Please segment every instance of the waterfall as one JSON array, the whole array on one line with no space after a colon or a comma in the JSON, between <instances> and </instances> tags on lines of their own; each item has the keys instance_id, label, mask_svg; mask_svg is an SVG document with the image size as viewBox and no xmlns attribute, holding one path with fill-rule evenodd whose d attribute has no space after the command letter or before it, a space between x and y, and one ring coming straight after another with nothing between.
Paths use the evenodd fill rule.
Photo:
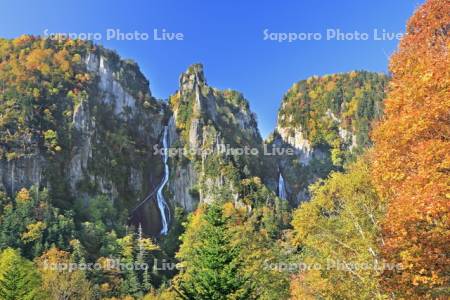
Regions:
<instances>
[{"instance_id":1,"label":"waterfall","mask_svg":"<svg viewBox=\"0 0 450 300\"><path fill-rule=\"evenodd\" d=\"M280 171L278 186L278 195L280 199L286 200L287 198L287 194L284 179Z\"/></svg>"},{"instance_id":2,"label":"waterfall","mask_svg":"<svg viewBox=\"0 0 450 300\"><path fill-rule=\"evenodd\" d=\"M162 228L160 233L163 235L167 235L168 231L168 224L170 221L170 210L168 205L165 199L163 194L163 190L169 179L169 173L168 158L169 154L168 147L168 128L169 127L165 126L163 139L164 157L164 175L161 183L157 191L157 204L160 211L162 224Z\"/></svg>"}]
</instances>

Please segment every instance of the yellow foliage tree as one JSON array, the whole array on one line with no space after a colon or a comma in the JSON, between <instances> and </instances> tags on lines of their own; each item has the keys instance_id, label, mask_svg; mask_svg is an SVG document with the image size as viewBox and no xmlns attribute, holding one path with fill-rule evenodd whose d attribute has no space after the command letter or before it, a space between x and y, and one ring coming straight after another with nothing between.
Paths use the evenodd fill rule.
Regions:
<instances>
[{"instance_id":1,"label":"yellow foliage tree","mask_svg":"<svg viewBox=\"0 0 450 300\"><path fill-rule=\"evenodd\" d=\"M450 180L450 60L449 56L450 42L448 37L450 20L450 1L430 0L417 10L408 23L406 37L401 41L398 51L391 57L390 66L392 77L388 97L385 102L385 119L373 130L373 139L375 143L373 176L380 194L388 200L389 205L383 228L385 242L382 246L382 253L387 260L394 263L401 263L405 269L395 272L385 272L383 282L388 292L411 299L428 299L448 296L450 283L450 259L448 253L450 242Z\"/></svg>"},{"instance_id":2,"label":"yellow foliage tree","mask_svg":"<svg viewBox=\"0 0 450 300\"><path fill-rule=\"evenodd\" d=\"M384 265L380 258L377 243L379 236L379 221L384 210L384 205L379 199L371 181L369 167L365 160L360 159L344 173L335 172L326 180L317 183L312 186L312 200L304 203L295 211L293 219L293 245L302 249L298 263L299 273L293 279L291 283L291 295L293 299L384 299L379 286L380 271Z\"/></svg>"},{"instance_id":3,"label":"yellow foliage tree","mask_svg":"<svg viewBox=\"0 0 450 300\"><path fill-rule=\"evenodd\" d=\"M42 277L42 285L43 293L50 299L72 299L89 300L93 298L93 293L92 288L83 271L79 269L69 270L70 262L70 253L53 247L36 260Z\"/></svg>"},{"instance_id":4,"label":"yellow foliage tree","mask_svg":"<svg viewBox=\"0 0 450 300\"><path fill-rule=\"evenodd\" d=\"M31 197L29 192L26 188L22 188L17 194L16 197L16 201L19 202L26 202L31 200Z\"/></svg>"}]
</instances>

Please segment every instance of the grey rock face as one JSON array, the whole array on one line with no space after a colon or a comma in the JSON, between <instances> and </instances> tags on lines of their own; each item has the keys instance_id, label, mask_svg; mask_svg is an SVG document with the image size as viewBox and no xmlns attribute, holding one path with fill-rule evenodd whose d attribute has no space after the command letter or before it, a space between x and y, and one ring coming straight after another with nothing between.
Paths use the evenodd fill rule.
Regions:
<instances>
[{"instance_id":1,"label":"grey rock face","mask_svg":"<svg viewBox=\"0 0 450 300\"><path fill-rule=\"evenodd\" d=\"M308 165L312 158L314 154L314 150L308 140L304 138L303 132L301 128L295 128L293 129L278 127L277 130L280 135L282 142L287 144L295 149L300 161L304 165ZM290 133L293 131L293 134Z\"/></svg>"},{"instance_id":2,"label":"grey rock face","mask_svg":"<svg viewBox=\"0 0 450 300\"><path fill-rule=\"evenodd\" d=\"M41 154L37 153L36 154L23 157L10 161L0 160L0 189L3 189L6 193L14 194L23 187L29 187L33 185L39 186L44 183L44 171L46 162L44 158Z\"/></svg>"},{"instance_id":3,"label":"grey rock face","mask_svg":"<svg viewBox=\"0 0 450 300\"><path fill-rule=\"evenodd\" d=\"M185 73L181 74L179 82L180 84L180 90L181 94L185 94L190 92L194 90L200 85L207 85L204 74L203 69L203 65L199 64L193 64L195 65L191 65Z\"/></svg>"},{"instance_id":4,"label":"grey rock face","mask_svg":"<svg viewBox=\"0 0 450 300\"><path fill-rule=\"evenodd\" d=\"M89 94L89 98L80 100L75 106L72 115L72 149L67 149L68 155L67 160L62 167L72 195L77 198L87 196L84 191L80 191L79 184L84 181L89 181L91 185L96 187L98 193L107 194L113 201L121 197L120 189L111 179L111 174L101 174L92 167L95 163L95 147L105 143L104 125L100 128L98 121L104 113L101 107L111 107L113 116L121 127L134 132L132 143L139 143L150 149L159 141L159 137L163 129L166 113L162 108L159 112L143 108L142 101L130 92L130 87L126 86L127 77L132 77L128 81L135 79L139 83L140 93L146 95L151 103L156 106L160 105L153 99L147 85L146 90L142 87L148 83L136 66L120 60L110 61L111 53L107 50L103 50L89 53L84 58L84 67L96 81L95 94ZM49 164L47 155L41 154L37 145L35 154L26 156L9 161L0 160L0 188L13 195L23 187L28 188L33 185L52 187L45 175ZM128 178L123 179L129 184L127 189L137 196L137 200L148 191L151 178L156 182L159 175L159 167L146 164L144 168L140 167L140 162L136 162L133 166L123 166L128 168ZM60 101L69 101L67 98Z\"/></svg>"},{"instance_id":5,"label":"grey rock face","mask_svg":"<svg viewBox=\"0 0 450 300\"><path fill-rule=\"evenodd\" d=\"M98 87L102 94L102 99L101 100L114 106L114 111L116 115L122 115L122 117L126 118L125 112L127 109L133 112L136 112L136 99L128 92L125 89L115 76L115 72L112 67L108 63L107 59L105 56L89 53L85 60L86 66L89 71L99 75L99 83Z\"/></svg>"},{"instance_id":6,"label":"grey rock face","mask_svg":"<svg viewBox=\"0 0 450 300\"><path fill-rule=\"evenodd\" d=\"M98 84L98 98L88 100L81 103L75 110L73 121L74 128L78 130L81 137L73 152L74 153L70 161L69 172L70 183L74 193L76 193L76 185L82 178L86 177L97 186L100 192L109 196L112 200L116 199L120 196L117 187L111 180L99 174L91 174L89 164L92 159L93 147L95 143L102 142L97 140L97 133L96 118L93 112L90 111L93 103L99 103L109 105L113 107L114 116L123 121L123 126L135 126L134 131L138 132L138 138L146 143L149 149L159 141L159 137L163 129L163 120L166 114L162 111L155 113L149 113L142 108L138 103L138 99L131 95L124 83L120 81L118 73L123 71L120 66L114 66L109 62L107 57L101 54L97 54L89 53L85 60L87 70L94 73L99 77ZM149 183L149 178L145 178L145 174L150 173L129 165L130 171L129 170L128 186L130 190L137 195L143 195L145 188ZM151 174L152 177L158 177L160 174ZM150 96L150 90L146 91Z\"/></svg>"},{"instance_id":7,"label":"grey rock face","mask_svg":"<svg viewBox=\"0 0 450 300\"><path fill-rule=\"evenodd\" d=\"M83 177L87 170L89 159L92 159L92 145L91 140L93 137L93 133L95 126L94 121L90 117L90 113L88 105L86 101L82 101L75 109L73 116L73 122L74 128L80 133L80 142L74 146L73 152L69 165L69 182L73 191L76 191L76 185Z\"/></svg>"},{"instance_id":8,"label":"grey rock face","mask_svg":"<svg viewBox=\"0 0 450 300\"><path fill-rule=\"evenodd\" d=\"M190 191L195 185L197 181L197 173L194 168L193 164L190 163L184 166L180 165L173 165L173 159L169 158L169 163L171 166L171 177L168 183L169 190L171 191L172 197L170 201L174 204L184 208L188 211L193 211L196 207L198 203L198 199L194 199L194 198ZM169 144L172 145L179 143L180 138L177 132L175 122L173 116L169 121L168 125L169 135L170 140Z\"/></svg>"},{"instance_id":9,"label":"grey rock face","mask_svg":"<svg viewBox=\"0 0 450 300\"><path fill-rule=\"evenodd\" d=\"M239 147L243 146L250 141L260 146L262 141L258 131L255 116L248 108L248 104L239 93L230 90L220 91L207 85L203 71L203 65L196 64L189 67L187 71L180 76L180 86L176 96L179 102L171 107L173 111L173 122L170 126L172 145L178 145L180 149L184 149L193 154L176 161L171 165L173 177L169 183L174 202L191 212L201 202L210 203L216 200L217 194L224 193L232 199L237 198L237 192L232 180L217 170L211 172L210 160L223 163L224 159L220 153L220 146L228 144L235 144ZM189 116L187 124L181 123L185 121L181 116L188 109Z\"/></svg>"}]
</instances>

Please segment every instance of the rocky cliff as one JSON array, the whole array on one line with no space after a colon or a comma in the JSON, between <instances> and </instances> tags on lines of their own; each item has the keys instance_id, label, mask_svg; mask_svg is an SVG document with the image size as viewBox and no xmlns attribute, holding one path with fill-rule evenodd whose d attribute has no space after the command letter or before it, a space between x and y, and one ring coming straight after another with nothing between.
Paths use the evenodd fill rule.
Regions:
<instances>
[{"instance_id":1,"label":"rocky cliff","mask_svg":"<svg viewBox=\"0 0 450 300\"><path fill-rule=\"evenodd\" d=\"M307 186L318 179L327 176L330 171L340 169L371 144L369 133L373 121L377 120L382 116L383 102L388 80L387 76L383 74L360 71L319 77L315 76L295 83L284 96L278 116L277 127L268 142L283 147L292 148L296 154L295 156L282 156L277 158L277 163L286 180L288 192L291 200L294 205L309 198Z\"/></svg>"},{"instance_id":2,"label":"rocky cliff","mask_svg":"<svg viewBox=\"0 0 450 300\"><path fill-rule=\"evenodd\" d=\"M114 52L81 41L59 40L42 40L28 35L12 41L2 40L3 51L0 55L0 81L4 88L0 96L1 116L0 129L2 133L0 143L0 188L11 194L24 187L28 188L33 185L49 188L56 202L63 207L70 207L70 201L106 193L119 207L131 207L157 183L161 172L160 157L152 154L153 145L159 143L166 112L166 106L152 97L148 82L134 62L121 60Z\"/></svg>"},{"instance_id":3,"label":"rocky cliff","mask_svg":"<svg viewBox=\"0 0 450 300\"><path fill-rule=\"evenodd\" d=\"M377 73L355 72L312 78L295 83L284 97L278 116L277 128L266 143L279 149L291 149L294 155L265 155L263 141L258 130L256 118L242 94L233 90L219 90L208 85L201 64L192 65L180 77L178 91L169 98L168 103L159 101L152 97L147 80L134 62L121 59L116 53L83 41L42 39L28 36L13 40L1 40L0 56L0 188L13 196L20 188L33 186L48 187L54 204L63 208L72 208L74 200L86 201L98 195L107 195L118 209L129 212L157 187L162 177L162 153L156 150L160 148L164 126L168 126L170 179L164 193L171 210L179 207L192 212L198 204L230 200L239 203L254 186L264 190L268 202L280 188L293 206L308 198L307 186L333 170L338 170L371 143L368 134L372 121L381 117L382 105L387 77ZM132 222L139 223L154 233L159 232L160 213L152 199L132 216ZM282 176L286 186L277 184Z\"/></svg>"},{"instance_id":4,"label":"rocky cliff","mask_svg":"<svg viewBox=\"0 0 450 300\"><path fill-rule=\"evenodd\" d=\"M180 76L180 89L170 97L169 104L173 114L173 118L170 123L171 144L178 154L172 161L172 177L170 181L170 190L173 197L173 202L189 210L195 208L200 201L208 203L219 199L238 200L238 185L240 180L251 175L260 175L264 166L259 156L262 145L262 141L258 129L255 115L250 111L248 103L240 93L232 90L219 90L208 86L203 71L203 65L197 64L189 67L187 71ZM237 153L236 149L248 149L247 153ZM259 149L258 153L251 153L251 149Z\"/></svg>"}]
</instances>

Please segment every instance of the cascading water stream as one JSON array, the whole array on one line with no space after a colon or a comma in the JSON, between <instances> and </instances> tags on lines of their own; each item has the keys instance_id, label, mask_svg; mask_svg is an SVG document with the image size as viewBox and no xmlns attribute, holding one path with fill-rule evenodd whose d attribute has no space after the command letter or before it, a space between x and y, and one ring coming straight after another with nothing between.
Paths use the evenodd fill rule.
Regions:
<instances>
[{"instance_id":1,"label":"cascading water stream","mask_svg":"<svg viewBox=\"0 0 450 300\"><path fill-rule=\"evenodd\" d=\"M164 188L167 183L169 179L169 173L168 158L169 154L168 147L168 128L169 127L165 126L163 139L164 159L164 176L160 185L157 191L157 204L160 211L161 217L162 228L160 233L163 235L167 235L168 231L168 225L170 221L170 210L168 205L164 197L163 192Z\"/></svg>"},{"instance_id":2,"label":"cascading water stream","mask_svg":"<svg viewBox=\"0 0 450 300\"><path fill-rule=\"evenodd\" d=\"M280 173L279 177L278 188L278 195L280 199L286 200L287 198L287 194L284 179L281 173Z\"/></svg>"}]
</instances>

